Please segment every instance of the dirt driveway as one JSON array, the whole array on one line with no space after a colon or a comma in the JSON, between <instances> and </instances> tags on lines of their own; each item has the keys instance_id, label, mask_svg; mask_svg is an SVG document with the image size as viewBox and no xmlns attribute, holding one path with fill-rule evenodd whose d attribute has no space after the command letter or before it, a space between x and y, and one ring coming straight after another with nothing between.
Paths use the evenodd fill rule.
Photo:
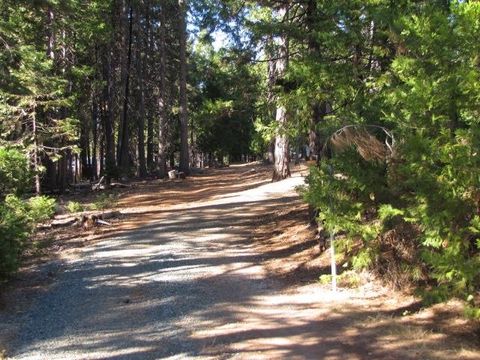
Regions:
<instances>
[{"instance_id":1,"label":"dirt driveway","mask_svg":"<svg viewBox=\"0 0 480 360\"><path fill-rule=\"evenodd\" d=\"M55 278L48 290L38 295L26 311L15 317L2 317L16 323L17 330L9 345L9 355L13 359L358 359L468 358L477 354L443 347L441 335L423 333L405 325L408 331L403 333L388 320L401 310L401 304L388 297L388 293L342 292L334 295L314 281L292 285L292 281L267 271L269 261L289 262L289 257L304 248L285 250L260 251L255 241L258 227L272 224L271 214L301 206L294 188L304 182L298 171L292 178L276 183L269 183L267 171L249 166L211 172L182 182L148 186L124 198L120 204L130 217L110 233L90 235L82 250L50 265ZM428 347L428 357L422 356Z\"/></svg>"}]
</instances>

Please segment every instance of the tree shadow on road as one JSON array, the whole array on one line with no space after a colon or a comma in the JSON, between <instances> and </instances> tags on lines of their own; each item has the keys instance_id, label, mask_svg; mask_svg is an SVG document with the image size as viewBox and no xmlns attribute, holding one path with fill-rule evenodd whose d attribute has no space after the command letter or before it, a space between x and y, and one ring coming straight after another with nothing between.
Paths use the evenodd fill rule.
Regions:
<instances>
[{"instance_id":1,"label":"tree shadow on road","mask_svg":"<svg viewBox=\"0 0 480 360\"><path fill-rule=\"evenodd\" d=\"M309 288L303 293L298 291L282 276L264 271L263 264L272 258L288 260L301 249L317 247L314 240L257 253L253 230L272 214L283 208L288 208L299 199L290 193L276 197L255 201L239 201L197 204L192 208L164 209L138 215L142 220L141 226L123 229L112 239L100 239L95 245L85 249L84 256L68 265L58 276L58 282L46 293L41 295L24 317L20 335L11 350L17 355L49 353L50 358L146 359L202 357L208 358L277 359L369 359L468 358L470 352L462 353L462 344L451 345L456 340L426 329L435 318L425 319L425 324L403 323L400 311L405 304L384 306L381 298L368 306L359 299L337 299L326 290Z\"/></svg>"}]
</instances>

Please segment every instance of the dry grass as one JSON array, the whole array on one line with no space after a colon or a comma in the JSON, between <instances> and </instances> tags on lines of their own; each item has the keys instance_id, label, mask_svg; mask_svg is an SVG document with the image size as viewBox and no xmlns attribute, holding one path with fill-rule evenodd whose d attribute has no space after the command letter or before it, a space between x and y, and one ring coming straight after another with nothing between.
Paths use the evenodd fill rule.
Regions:
<instances>
[{"instance_id":1,"label":"dry grass","mask_svg":"<svg viewBox=\"0 0 480 360\"><path fill-rule=\"evenodd\" d=\"M351 125L352 126L345 126L334 133L330 138L328 144L335 150L340 152L352 147L354 147L363 158L368 161L384 161L387 157L387 156L392 154L394 141L390 133L384 128L373 126L368 127L359 125L355 126ZM387 138L383 144L372 132L374 130L381 130Z\"/></svg>"}]
</instances>

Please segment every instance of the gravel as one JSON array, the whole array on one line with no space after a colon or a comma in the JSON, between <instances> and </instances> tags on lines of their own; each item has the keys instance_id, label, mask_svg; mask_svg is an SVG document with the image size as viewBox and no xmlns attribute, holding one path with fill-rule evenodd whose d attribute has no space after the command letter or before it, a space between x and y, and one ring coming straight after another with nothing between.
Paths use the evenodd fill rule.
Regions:
<instances>
[{"instance_id":1,"label":"gravel","mask_svg":"<svg viewBox=\"0 0 480 360\"><path fill-rule=\"evenodd\" d=\"M45 269L55 275L55 281L48 291L39 295L27 312L17 317L20 329L10 348L10 359L182 359L197 358L208 359L236 358L240 356L231 345L240 341L239 334L228 336L209 336L209 331L221 334L223 330L235 327L255 305L259 298L279 292L276 282L268 278L260 264L260 259L249 242L252 227L267 209L276 207L295 196L293 188L303 182L303 178L296 177L280 182L233 194L229 194L210 202L189 203L187 207L176 206L174 210L163 212L148 225L85 248L79 258L49 265Z\"/></svg>"}]
</instances>

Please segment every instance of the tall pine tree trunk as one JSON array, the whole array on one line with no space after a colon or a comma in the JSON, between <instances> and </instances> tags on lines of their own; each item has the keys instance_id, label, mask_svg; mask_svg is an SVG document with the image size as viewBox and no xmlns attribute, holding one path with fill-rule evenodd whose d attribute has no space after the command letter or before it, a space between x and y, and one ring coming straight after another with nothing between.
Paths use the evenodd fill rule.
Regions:
<instances>
[{"instance_id":1,"label":"tall pine tree trunk","mask_svg":"<svg viewBox=\"0 0 480 360\"><path fill-rule=\"evenodd\" d=\"M153 75L153 72L149 63L150 59L152 59L152 52L154 39L153 35L152 26L152 16L153 16L152 11L151 1L147 0L145 5L146 13L146 25L145 48L145 61L146 65L144 69L145 79L151 79ZM153 144L154 136L154 118L153 113L150 106L147 107L148 110L146 114L147 116L147 142L146 164L149 174L154 170L154 163L153 156L154 148ZM146 90L147 94L152 90L149 85Z\"/></svg>"},{"instance_id":2,"label":"tall pine tree trunk","mask_svg":"<svg viewBox=\"0 0 480 360\"><path fill-rule=\"evenodd\" d=\"M114 89L113 68L111 56L111 52L106 55L106 59L105 76L107 85L104 92L106 108L103 119L104 121L103 128L104 142L102 142L104 145L105 161L105 165L104 167L106 183L110 184L112 178L116 173L115 153L114 132Z\"/></svg>"},{"instance_id":3,"label":"tall pine tree trunk","mask_svg":"<svg viewBox=\"0 0 480 360\"><path fill-rule=\"evenodd\" d=\"M275 137L274 164L274 170L272 178L272 181L276 181L284 179L291 175L289 167L289 140L285 131L288 120L288 114L285 105L277 100L277 106L275 119L277 123L277 132ZM284 32L280 37L279 42L279 48L276 66L277 75L279 79L283 78L285 76L288 65L288 40L287 36ZM288 20L288 12L286 9L282 9L284 19ZM288 7L288 1L287 3L287 9Z\"/></svg>"},{"instance_id":4,"label":"tall pine tree trunk","mask_svg":"<svg viewBox=\"0 0 480 360\"><path fill-rule=\"evenodd\" d=\"M320 122L321 116L321 108L320 110L321 105L318 101L314 100L314 103L312 107L312 116L310 119L308 139L309 142L310 156L318 161L320 150L319 134L318 133L317 126Z\"/></svg>"},{"instance_id":5,"label":"tall pine tree trunk","mask_svg":"<svg viewBox=\"0 0 480 360\"><path fill-rule=\"evenodd\" d=\"M319 99L313 99L312 108L312 115L310 119L308 137L308 143L311 158L315 158L318 163L320 155L320 136L317 127L321 118L321 105ZM312 58L320 55L319 52L320 50L318 42L315 37L316 14L317 8L316 0L309 0L308 3L306 13L306 19L308 35L308 47L309 53Z\"/></svg>"},{"instance_id":6,"label":"tall pine tree trunk","mask_svg":"<svg viewBox=\"0 0 480 360\"><path fill-rule=\"evenodd\" d=\"M47 36L47 56L53 61L55 61L55 51L56 35L54 27L55 19L55 15L51 5L49 5L47 11L47 29L48 33Z\"/></svg>"},{"instance_id":7,"label":"tall pine tree trunk","mask_svg":"<svg viewBox=\"0 0 480 360\"><path fill-rule=\"evenodd\" d=\"M91 158L92 156L91 165L91 180L96 180L98 175L97 151L98 147L98 133L97 129L98 123L98 104L96 100L92 99L92 151Z\"/></svg>"},{"instance_id":8,"label":"tall pine tree trunk","mask_svg":"<svg viewBox=\"0 0 480 360\"><path fill-rule=\"evenodd\" d=\"M275 101L274 89L276 78L276 61L273 59L274 55L273 51L274 43L273 36L269 36L267 44L267 51L269 59L268 62L268 70L267 97L268 115L273 117L275 112L273 109ZM268 148L268 162L273 165L275 161L275 139L271 139Z\"/></svg>"},{"instance_id":9,"label":"tall pine tree trunk","mask_svg":"<svg viewBox=\"0 0 480 360\"><path fill-rule=\"evenodd\" d=\"M128 115L128 111L130 91L130 68L131 64L132 42L133 12L133 7L129 3L128 8L129 20L127 46L127 60L125 65L124 63L124 80L123 107L121 118L121 122L119 138L118 163L120 170L123 175L127 175L129 168L129 138Z\"/></svg>"},{"instance_id":10,"label":"tall pine tree trunk","mask_svg":"<svg viewBox=\"0 0 480 360\"><path fill-rule=\"evenodd\" d=\"M186 174L189 174L189 161L188 138L188 124L187 101L187 68L186 45L187 36L186 31L186 15L187 17L185 0L178 0L179 10L180 15L179 18L179 40L180 44L179 53L180 68L179 91L179 101L180 133L180 170Z\"/></svg>"},{"instance_id":11,"label":"tall pine tree trunk","mask_svg":"<svg viewBox=\"0 0 480 360\"><path fill-rule=\"evenodd\" d=\"M275 141L275 148L274 155L275 159L274 166L274 170L272 178L272 181L276 181L284 179L291 175L289 167L289 141L287 135L282 132L281 129L285 127L287 122L287 112L285 107L282 105L277 107L276 116L276 120L280 127L280 132L276 134Z\"/></svg>"},{"instance_id":12,"label":"tall pine tree trunk","mask_svg":"<svg viewBox=\"0 0 480 360\"><path fill-rule=\"evenodd\" d=\"M37 195L41 194L40 174L39 165L39 153L38 148L39 150L38 137L37 125L36 112L36 105L33 110L32 121L33 144L33 155L32 153L33 161L34 174L35 186L35 191Z\"/></svg>"},{"instance_id":13,"label":"tall pine tree trunk","mask_svg":"<svg viewBox=\"0 0 480 360\"><path fill-rule=\"evenodd\" d=\"M79 146L80 144L80 173L83 178L90 178L89 154L89 130L86 121L82 121L82 125L80 131Z\"/></svg>"},{"instance_id":14,"label":"tall pine tree trunk","mask_svg":"<svg viewBox=\"0 0 480 360\"><path fill-rule=\"evenodd\" d=\"M142 31L140 17L140 13L137 17L137 53L136 60L138 88L138 117L137 121L138 137L138 174L141 178L145 177L147 172L146 170L145 147L145 110L144 87L145 58L142 55L141 44L142 46Z\"/></svg>"},{"instance_id":15,"label":"tall pine tree trunk","mask_svg":"<svg viewBox=\"0 0 480 360\"><path fill-rule=\"evenodd\" d=\"M159 82L159 96L158 100L159 114L158 143L158 165L159 175L162 179L166 176L167 168L166 170L167 154L166 152L167 148L166 126L167 122L166 115L167 117L166 104L166 31L166 25L165 6L162 6L160 15L159 42L160 57Z\"/></svg>"}]
</instances>

